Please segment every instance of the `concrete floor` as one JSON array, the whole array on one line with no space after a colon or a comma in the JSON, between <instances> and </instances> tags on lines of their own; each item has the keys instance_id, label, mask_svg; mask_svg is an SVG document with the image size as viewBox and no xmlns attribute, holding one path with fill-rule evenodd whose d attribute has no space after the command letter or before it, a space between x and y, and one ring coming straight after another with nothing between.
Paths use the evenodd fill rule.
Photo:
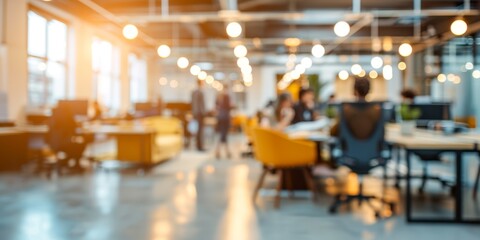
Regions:
<instances>
[{"instance_id":1,"label":"concrete floor","mask_svg":"<svg viewBox=\"0 0 480 240\"><path fill-rule=\"evenodd\" d=\"M273 187L277 179L271 175L254 206L250 195L262 168L253 159L214 160L211 154L200 154L187 150L178 158L159 166L151 173L145 175L133 172L125 173L98 170L79 176L65 176L49 180L38 176L4 174L0 176L0 240L41 240L86 239L96 240L147 239L193 239L197 240L224 239L232 240L257 239L419 239L463 239L480 239L480 225L456 225L406 224L400 203L397 215L377 220L368 208L343 209L337 215L329 215L327 209L333 198L328 193L336 191L339 183L347 191L355 191L355 177L342 170L336 173L342 181L333 181L329 178L318 181L323 192L318 203L312 203L307 192L297 192L294 198L289 198L285 192L280 209L273 209ZM435 196L417 200L417 206L437 214L449 214L452 205L449 197L432 183L430 190ZM468 194L467 213L480 216L477 206ZM366 181L367 191L377 192L381 183L373 178ZM395 200L404 198L393 188L387 191L388 197Z\"/></svg>"}]
</instances>

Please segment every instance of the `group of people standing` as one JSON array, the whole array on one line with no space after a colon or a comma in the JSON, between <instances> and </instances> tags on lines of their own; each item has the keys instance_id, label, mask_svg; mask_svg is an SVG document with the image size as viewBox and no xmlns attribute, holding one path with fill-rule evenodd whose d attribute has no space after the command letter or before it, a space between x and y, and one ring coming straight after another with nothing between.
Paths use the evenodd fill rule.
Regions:
<instances>
[{"instance_id":1,"label":"group of people standing","mask_svg":"<svg viewBox=\"0 0 480 240\"><path fill-rule=\"evenodd\" d=\"M225 152L228 159L232 156L228 145L228 133L230 128L231 118L231 113L232 106L229 94L228 93L228 86L224 85L222 91L217 96L215 102L215 108L214 112L217 122L217 131L220 136L215 151L215 156L220 159L222 148ZM191 100L192 113L194 121L197 123L196 140L196 147L198 151L205 151L204 140L204 120L208 113L206 108L204 88L204 81L198 80L197 83L197 88L193 91Z\"/></svg>"}]
</instances>

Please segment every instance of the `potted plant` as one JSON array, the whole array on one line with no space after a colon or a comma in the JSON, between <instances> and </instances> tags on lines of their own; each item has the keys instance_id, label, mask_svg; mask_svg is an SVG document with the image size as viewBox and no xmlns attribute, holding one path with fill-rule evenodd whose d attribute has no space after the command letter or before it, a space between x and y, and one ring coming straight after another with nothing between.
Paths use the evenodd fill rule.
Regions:
<instances>
[{"instance_id":1,"label":"potted plant","mask_svg":"<svg viewBox=\"0 0 480 240\"><path fill-rule=\"evenodd\" d=\"M421 113L420 109L416 108L413 108L406 104L402 104L400 108L400 113L402 120L400 124L401 130L401 134L404 135L412 135L414 130L416 126L416 120L420 117Z\"/></svg>"}]
</instances>

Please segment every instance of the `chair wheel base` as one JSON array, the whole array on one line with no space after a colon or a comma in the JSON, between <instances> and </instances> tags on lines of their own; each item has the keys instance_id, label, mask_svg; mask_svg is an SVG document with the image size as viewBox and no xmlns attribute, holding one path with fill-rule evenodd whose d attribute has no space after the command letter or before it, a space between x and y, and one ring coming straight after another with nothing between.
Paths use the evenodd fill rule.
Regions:
<instances>
[{"instance_id":1,"label":"chair wheel base","mask_svg":"<svg viewBox=\"0 0 480 240\"><path fill-rule=\"evenodd\" d=\"M329 211L330 214L334 214L337 213L337 208L333 207L330 207L328 211Z\"/></svg>"}]
</instances>

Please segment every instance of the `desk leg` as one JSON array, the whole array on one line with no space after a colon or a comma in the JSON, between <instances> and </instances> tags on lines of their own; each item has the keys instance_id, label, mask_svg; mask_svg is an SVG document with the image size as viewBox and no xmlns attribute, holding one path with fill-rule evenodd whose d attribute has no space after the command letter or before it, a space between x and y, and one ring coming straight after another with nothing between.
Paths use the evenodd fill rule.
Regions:
<instances>
[{"instance_id":1,"label":"desk leg","mask_svg":"<svg viewBox=\"0 0 480 240\"><path fill-rule=\"evenodd\" d=\"M462 183L463 179L462 180L463 173L462 154L459 150L455 153L456 155L456 160L455 158L456 164L456 176L455 197L455 220L460 223L463 219L463 195L462 197L463 191Z\"/></svg>"},{"instance_id":2,"label":"desk leg","mask_svg":"<svg viewBox=\"0 0 480 240\"><path fill-rule=\"evenodd\" d=\"M406 185L406 211L407 222L412 222L412 203L411 184L411 156L412 154L410 150L406 150L406 162L407 166Z\"/></svg>"},{"instance_id":3,"label":"desk leg","mask_svg":"<svg viewBox=\"0 0 480 240\"><path fill-rule=\"evenodd\" d=\"M400 173L399 167L400 169L401 153L401 148L398 146L395 147L396 153L396 158L395 175L395 186L396 188L400 188L400 182L401 178Z\"/></svg>"}]
</instances>

